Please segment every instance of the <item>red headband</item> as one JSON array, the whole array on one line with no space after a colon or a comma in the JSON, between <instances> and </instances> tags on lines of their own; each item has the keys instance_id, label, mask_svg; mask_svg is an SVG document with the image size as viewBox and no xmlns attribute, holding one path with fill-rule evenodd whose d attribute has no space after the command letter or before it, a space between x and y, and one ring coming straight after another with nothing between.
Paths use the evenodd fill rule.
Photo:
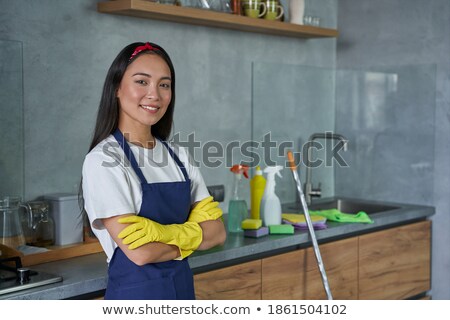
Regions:
<instances>
[{"instance_id":1,"label":"red headband","mask_svg":"<svg viewBox=\"0 0 450 320\"><path fill-rule=\"evenodd\" d=\"M151 46L149 42L148 42L144 44L146 45L142 45L137 47L136 48L130 57L129 61L130 61L139 53L143 51L148 51L146 50L153 51L158 50L158 49L152 46Z\"/></svg>"}]
</instances>

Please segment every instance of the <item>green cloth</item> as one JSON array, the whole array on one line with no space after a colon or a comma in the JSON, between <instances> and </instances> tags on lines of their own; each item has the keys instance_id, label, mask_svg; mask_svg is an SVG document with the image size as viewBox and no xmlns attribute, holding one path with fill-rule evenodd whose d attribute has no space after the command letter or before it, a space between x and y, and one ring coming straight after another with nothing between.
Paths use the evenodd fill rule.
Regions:
<instances>
[{"instance_id":1,"label":"green cloth","mask_svg":"<svg viewBox=\"0 0 450 320\"><path fill-rule=\"evenodd\" d=\"M310 213L312 215L319 215L325 217L329 220L338 222L353 223L373 223L373 220L368 216L366 212L361 211L356 214L343 213L337 209L328 209L326 210L311 210Z\"/></svg>"}]
</instances>

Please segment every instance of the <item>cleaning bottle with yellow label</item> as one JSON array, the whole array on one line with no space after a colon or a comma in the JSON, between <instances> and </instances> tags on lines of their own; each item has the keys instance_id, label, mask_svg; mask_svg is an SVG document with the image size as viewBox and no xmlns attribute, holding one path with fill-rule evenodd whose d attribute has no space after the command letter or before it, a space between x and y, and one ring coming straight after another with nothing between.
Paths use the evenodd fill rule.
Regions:
<instances>
[{"instance_id":1,"label":"cleaning bottle with yellow label","mask_svg":"<svg viewBox=\"0 0 450 320\"><path fill-rule=\"evenodd\" d=\"M251 200L250 219L260 219L260 208L261 202L266 184L266 180L263 175L263 173L260 167L261 166L257 166L255 171L255 175L253 177L250 182L250 194Z\"/></svg>"}]
</instances>

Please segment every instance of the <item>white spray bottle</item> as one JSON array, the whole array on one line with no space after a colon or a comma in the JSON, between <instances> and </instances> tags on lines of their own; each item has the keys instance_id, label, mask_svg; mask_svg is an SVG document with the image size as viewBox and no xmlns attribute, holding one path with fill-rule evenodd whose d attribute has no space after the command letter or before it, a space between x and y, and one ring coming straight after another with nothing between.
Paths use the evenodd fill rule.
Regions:
<instances>
[{"instance_id":1,"label":"white spray bottle","mask_svg":"<svg viewBox=\"0 0 450 320\"><path fill-rule=\"evenodd\" d=\"M273 225L277 225L281 224L282 220L282 212L281 205L280 201L278 197L275 193L275 174L281 178L280 171L284 168L281 166L272 166L264 169L264 171L267 175L267 183L265 189L264 194L261 201L261 215L263 222L265 226Z\"/></svg>"}]
</instances>

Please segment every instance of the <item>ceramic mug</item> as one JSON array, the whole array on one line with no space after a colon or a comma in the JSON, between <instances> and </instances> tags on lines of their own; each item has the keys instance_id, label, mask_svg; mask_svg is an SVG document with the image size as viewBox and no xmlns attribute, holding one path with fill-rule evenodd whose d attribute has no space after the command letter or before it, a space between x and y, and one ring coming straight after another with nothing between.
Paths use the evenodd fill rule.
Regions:
<instances>
[{"instance_id":1,"label":"ceramic mug","mask_svg":"<svg viewBox=\"0 0 450 320\"><path fill-rule=\"evenodd\" d=\"M277 3L279 2L275 1L266 1L267 11L264 17L264 19L269 20L278 20L283 16L284 12L284 10L282 6Z\"/></svg>"},{"instance_id":2,"label":"ceramic mug","mask_svg":"<svg viewBox=\"0 0 450 320\"><path fill-rule=\"evenodd\" d=\"M266 4L262 2L259 0L247 0L242 2L241 1L245 16L253 18L258 18L262 17L266 14L267 10Z\"/></svg>"}]
</instances>

